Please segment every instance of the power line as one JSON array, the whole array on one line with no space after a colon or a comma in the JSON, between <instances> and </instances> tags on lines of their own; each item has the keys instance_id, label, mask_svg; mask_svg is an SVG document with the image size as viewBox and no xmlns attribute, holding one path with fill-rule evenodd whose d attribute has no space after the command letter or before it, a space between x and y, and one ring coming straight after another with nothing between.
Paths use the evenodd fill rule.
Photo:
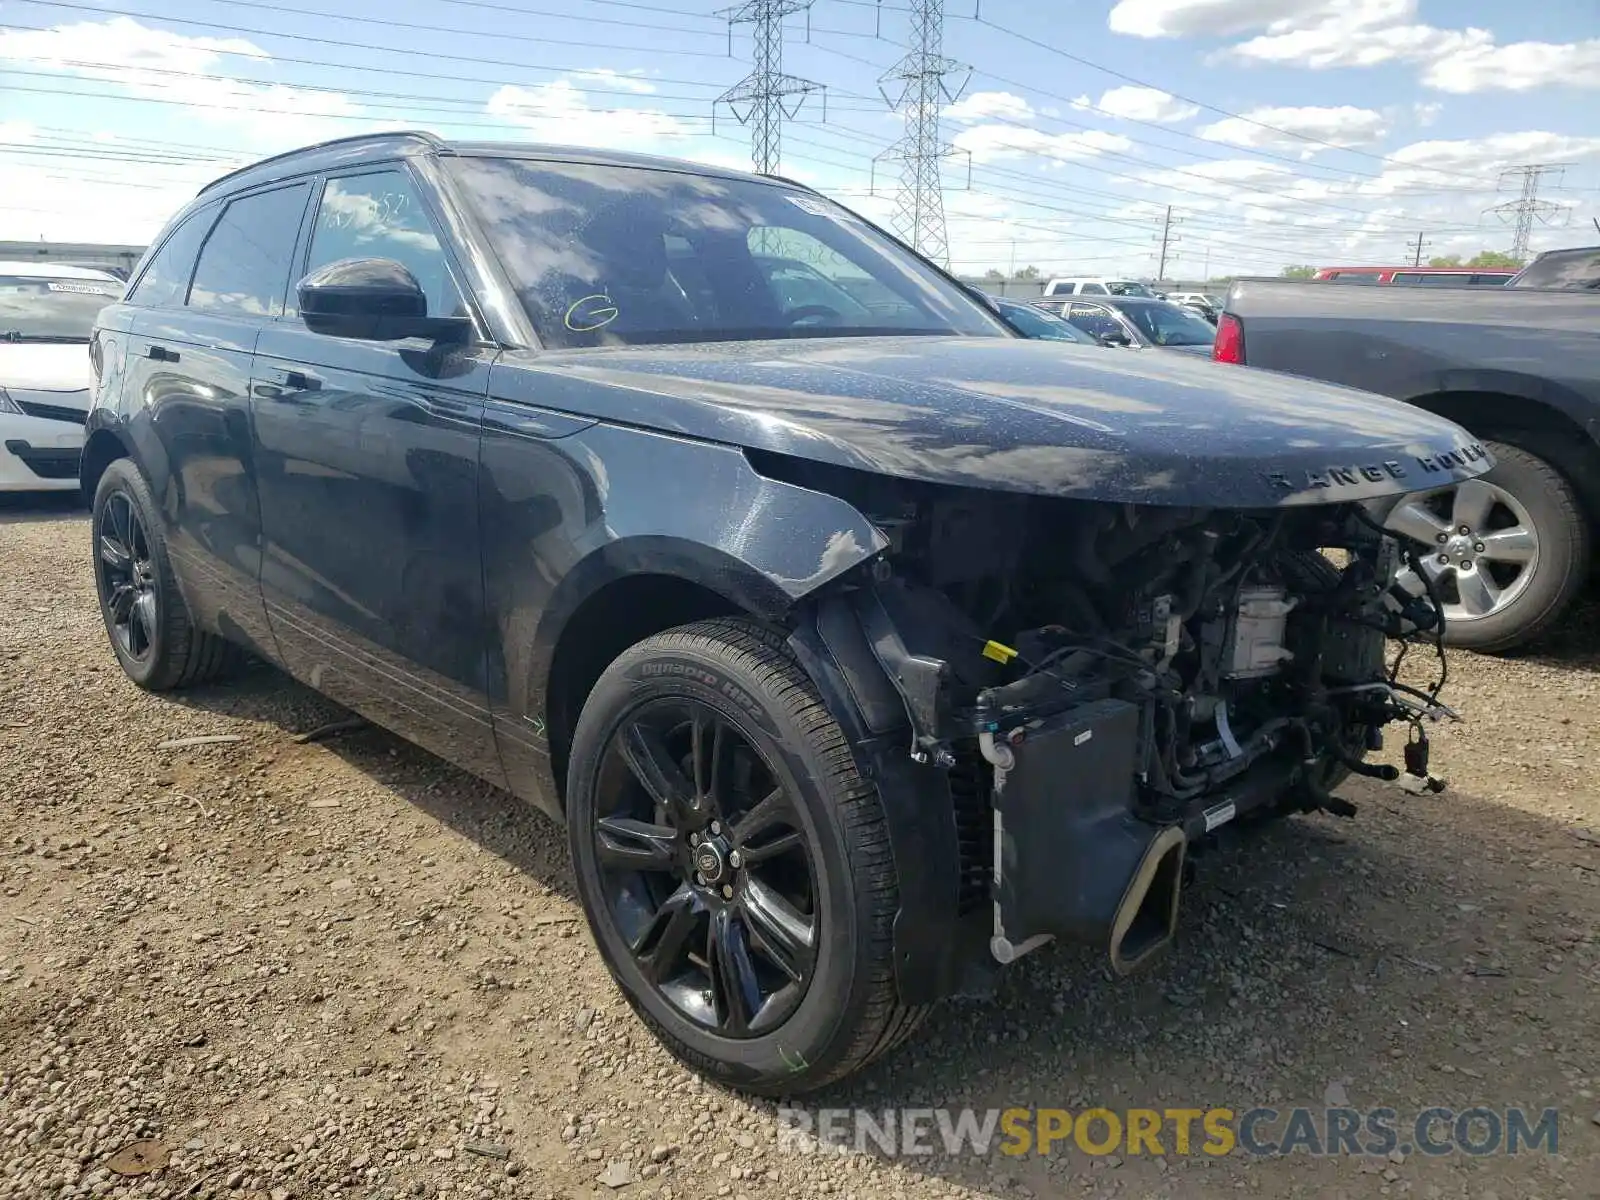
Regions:
<instances>
[{"instance_id":1,"label":"power line","mask_svg":"<svg viewBox=\"0 0 1600 1200\"><path fill-rule=\"evenodd\" d=\"M1483 178L1440 167L1419 168L1416 163L1331 142L1306 134L1267 123L1190 96L1183 95L1069 52L1059 47L984 18L980 12L969 19L1045 51L1129 83L1159 91L1183 102L1256 127L1313 145L1403 167L1411 170L1424 169L1443 174L1451 174L1483 183Z\"/></svg>"},{"instance_id":2,"label":"power line","mask_svg":"<svg viewBox=\"0 0 1600 1200\"><path fill-rule=\"evenodd\" d=\"M1560 178L1569 164L1528 164L1506 169L1502 176L1502 180L1520 175L1522 181L1519 199L1489 208L1486 212L1493 213L1503 220L1514 224L1515 229L1511 253L1514 258L1525 259L1527 255L1534 223L1549 224L1552 216L1569 211L1562 205L1538 199L1539 181L1548 174Z\"/></svg>"},{"instance_id":3,"label":"power line","mask_svg":"<svg viewBox=\"0 0 1600 1200\"><path fill-rule=\"evenodd\" d=\"M796 117L807 96L824 90L821 84L784 73L782 63L784 17L809 11L813 0L748 0L722 13L729 23L730 44L734 25L749 24L753 26L753 68L750 74L717 97L713 104L713 116L718 105L726 105L739 121L750 126L752 163L757 174L776 174L780 168L782 127L785 118ZM784 103L787 97L795 97L792 105Z\"/></svg>"},{"instance_id":4,"label":"power line","mask_svg":"<svg viewBox=\"0 0 1600 1200\"><path fill-rule=\"evenodd\" d=\"M258 0L209 0L209 2L261 11L326 20L333 19L352 23L444 35L573 47L588 49L606 49L690 57L725 58L724 52L668 48L664 46L603 46L595 42L553 38L546 35L519 34L504 30L489 31L456 26L449 27L337 12L311 10ZM180 21L162 14L123 12L59 0L25 0L26 3L56 8L105 12L160 21ZM668 32L706 36L708 31L683 31L670 26L628 22L636 27ZM571 19L571 13L524 8L524 15ZM266 36L293 36L283 33L271 33ZM201 24L185 18L179 23Z\"/></svg>"},{"instance_id":5,"label":"power line","mask_svg":"<svg viewBox=\"0 0 1600 1200\"><path fill-rule=\"evenodd\" d=\"M1424 232L1419 232L1416 237L1415 241L1412 245L1413 252L1413 266L1421 267L1421 261L1424 248L1432 244L1425 241Z\"/></svg>"},{"instance_id":6,"label":"power line","mask_svg":"<svg viewBox=\"0 0 1600 1200\"><path fill-rule=\"evenodd\" d=\"M1292 203L1368 217L1368 211L1309 197L1286 197L1281 188L1257 187L1242 183L1220 180L1196 170L1156 162L1114 150L1100 149L1093 157L1125 161L1140 167L1167 172L1206 183L1213 190L1203 191L1168 182L1159 185L1165 191L1205 197L1211 201L1224 198L1218 190L1225 182L1230 190L1229 200L1265 209L1269 206L1240 199L1236 193L1240 191L1286 199ZM1038 157L1066 162L1115 178L1122 178L1149 186L1151 182L1142 176L1116 172L1093 162L1089 155L1056 155L1041 147L1030 146L1027 152ZM1063 95L978 69L974 73L1022 88L1039 95L1076 103ZM1179 153L1215 161L1233 161L1222 156L1201 154L1196 151L1160 145L1128 137L1129 142L1169 153ZM983 118L987 122L1038 134L1037 127L1023 121L996 114ZM1097 127L1060 117L1037 114L1038 119L1084 131L1098 131ZM833 47L817 45L823 52L868 66L877 66L872 61ZM1333 182L1296 175L1295 181L1320 184ZM1343 172L1365 180L1379 177ZM1173 130L1169 131L1187 137L1196 136ZM1405 214L1396 214L1396 219L1403 219Z\"/></svg>"},{"instance_id":7,"label":"power line","mask_svg":"<svg viewBox=\"0 0 1600 1200\"><path fill-rule=\"evenodd\" d=\"M902 168L892 225L899 236L929 258L942 263L949 259L943 202L941 160L961 152L942 139L939 120L942 104L955 102L966 82L952 89L946 81L952 76L968 74L968 68L943 54L943 0L912 0L910 51L878 81L891 107L905 116L906 134L873 161L898 161ZM891 100L885 84L899 83L899 96Z\"/></svg>"}]
</instances>

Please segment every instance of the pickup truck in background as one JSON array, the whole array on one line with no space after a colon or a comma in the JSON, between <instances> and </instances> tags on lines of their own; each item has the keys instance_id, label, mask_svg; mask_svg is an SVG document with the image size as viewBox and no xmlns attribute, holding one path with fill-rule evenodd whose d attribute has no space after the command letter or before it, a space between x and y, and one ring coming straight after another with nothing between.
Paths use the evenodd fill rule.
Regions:
<instances>
[{"instance_id":1,"label":"pickup truck in background","mask_svg":"<svg viewBox=\"0 0 1600 1200\"><path fill-rule=\"evenodd\" d=\"M1463 286L1450 288L1348 287L1329 282L1240 279L1230 287L1213 352L1215 360L1285 372L1380 393L1451 419L1477 436L1496 463L1482 478L1408 497L1385 517L1390 530L1428 546L1427 578L1408 581L1415 590L1437 590L1446 612L1446 641L1489 653L1522 646L1557 621L1588 580L1600 511L1600 296L1595 291ZM1430 463L1420 460L1394 464L1350 464L1427 475Z\"/></svg>"}]
</instances>

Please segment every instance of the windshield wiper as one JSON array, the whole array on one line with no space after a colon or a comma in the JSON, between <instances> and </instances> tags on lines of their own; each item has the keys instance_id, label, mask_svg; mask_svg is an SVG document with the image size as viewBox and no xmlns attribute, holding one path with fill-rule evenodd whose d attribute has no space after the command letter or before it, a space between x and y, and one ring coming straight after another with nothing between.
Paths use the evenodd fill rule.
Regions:
<instances>
[{"instance_id":1,"label":"windshield wiper","mask_svg":"<svg viewBox=\"0 0 1600 1200\"><path fill-rule=\"evenodd\" d=\"M28 334L16 330L11 331L0 331L0 342L11 343L52 344L88 344L89 338L81 336L34 334Z\"/></svg>"}]
</instances>

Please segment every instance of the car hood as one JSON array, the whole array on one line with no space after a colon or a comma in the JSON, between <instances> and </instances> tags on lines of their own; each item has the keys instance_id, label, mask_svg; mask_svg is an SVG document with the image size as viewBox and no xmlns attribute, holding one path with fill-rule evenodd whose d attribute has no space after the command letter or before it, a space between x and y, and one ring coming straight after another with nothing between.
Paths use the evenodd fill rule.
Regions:
<instances>
[{"instance_id":1,"label":"car hood","mask_svg":"<svg viewBox=\"0 0 1600 1200\"><path fill-rule=\"evenodd\" d=\"M1175 354L1115 354L1096 347L1008 338L897 337L728 343L507 353L492 385L497 399L917 480L1106 501L1255 508L1363 499L1437 486L1486 471L1493 459L1459 426L1410 406L1356 390Z\"/></svg>"},{"instance_id":2,"label":"car hood","mask_svg":"<svg viewBox=\"0 0 1600 1200\"><path fill-rule=\"evenodd\" d=\"M92 369L87 345L80 343L0 343L0 387L32 391L66 392L88 390L92 383Z\"/></svg>"}]
</instances>

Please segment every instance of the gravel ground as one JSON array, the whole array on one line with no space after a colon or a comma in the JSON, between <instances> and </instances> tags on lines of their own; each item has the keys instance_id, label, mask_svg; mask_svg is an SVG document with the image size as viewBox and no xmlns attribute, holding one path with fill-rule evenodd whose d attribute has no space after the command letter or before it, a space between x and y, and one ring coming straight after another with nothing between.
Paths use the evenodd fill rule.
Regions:
<instances>
[{"instance_id":1,"label":"gravel ground","mask_svg":"<svg viewBox=\"0 0 1600 1200\"><path fill-rule=\"evenodd\" d=\"M1592 767L1600 729L1600 611L1589 605L1541 652L1508 661L1453 656L1450 699L1467 719L1436 734L1434 765L1451 787L1427 797L1360 782L1347 787L1359 817L1293 819L1200 857L1175 951L1141 978L1114 982L1091 953L1047 948L1005 975L995 998L947 1003L902 1053L815 1101L830 1106L1292 1107L1558 1107L1558 1155L1341 1158L1223 1156L966 1158L783 1152L770 1107L702 1085L660 1051L611 987L574 905L560 832L507 797L376 729L302 745L295 735L346 715L267 668L231 685L160 698L138 692L115 667L92 599L85 514L61 503L0 507L0 1196L495 1197L1125 1197L1406 1195L1494 1200L1600 1196L1600 799ZM203 734L238 740L175 750L159 743Z\"/></svg>"}]
</instances>

